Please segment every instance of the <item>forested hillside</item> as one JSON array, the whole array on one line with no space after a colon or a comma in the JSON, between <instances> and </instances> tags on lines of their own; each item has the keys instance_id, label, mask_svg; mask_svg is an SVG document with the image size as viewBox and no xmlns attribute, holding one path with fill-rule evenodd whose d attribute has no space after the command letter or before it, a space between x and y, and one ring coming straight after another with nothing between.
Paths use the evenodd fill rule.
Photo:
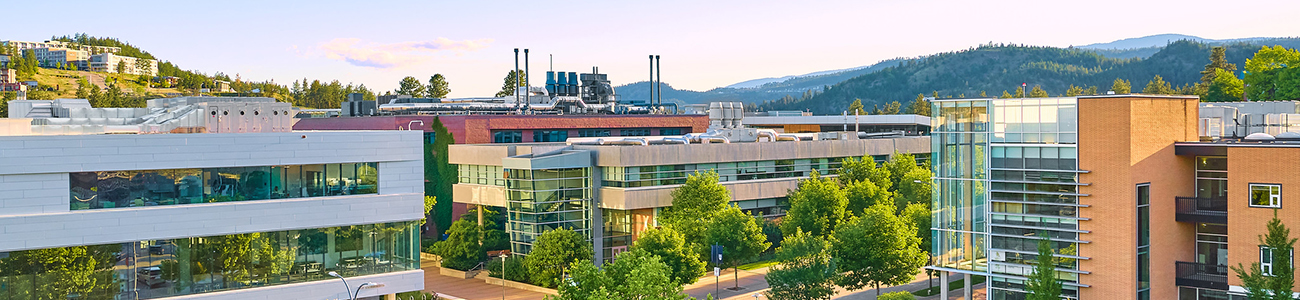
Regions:
<instances>
[{"instance_id":1,"label":"forested hillside","mask_svg":"<svg viewBox=\"0 0 1300 300\"><path fill-rule=\"evenodd\" d=\"M1147 58L1110 58L1091 50L996 44L989 44L965 50L938 54L919 59L906 61L902 65L859 76L834 85L822 92L808 98L766 101L756 108L760 110L808 110L823 114L838 114L856 99L861 99L864 106L869 108L895 101L907 103L916 99L918 94L933 95L936 91L940 98L986 96L995 97L1006 91L1013 92L1024 83L1031 87L1039 86L1053 96L1063 94L1072 85L1086 88L1094 86L1105 92L1117 78L1130 81L1135 90L1140 90L1158 74L1175 88L1194 84L1201 81L1201 72L1209 61L1211 45L1188 41L1179 41L1170 44ZM1226 61L1241 66L1262 46L1256 44L1236 43L1226 45ZM1293 44L1295 39L1282 39ZM1240 76L1241 68L1235 73Z\"/></svg>"}]
</instances>

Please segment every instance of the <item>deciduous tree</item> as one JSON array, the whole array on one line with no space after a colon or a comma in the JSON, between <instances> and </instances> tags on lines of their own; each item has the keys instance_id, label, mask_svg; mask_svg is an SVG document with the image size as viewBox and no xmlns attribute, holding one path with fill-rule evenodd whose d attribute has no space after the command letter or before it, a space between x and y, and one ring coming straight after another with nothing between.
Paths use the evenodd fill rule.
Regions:
<instances>
[{"instance_id":1,"label":"deciduous tree","mask_svg":"<svg viewBox=\"0 0 1300 300\"><path fill-rule=\"evenodd\" d=\"M804 300L829 299L834 293L834 281L836 264L830 253L831 243L820 237L799 230L794 233L784 241L775 253L776 259L780 264L770 268L765 278L771 288L767 294L769 298L774 299Z\"/></svg>"},{"instance_id":2,"label":"deciduous tree","mask_svg":"<svg viewBox=\"0 0 1300 300\"><path fill-rule=\"evenodd\" d=\"M486 253L483 249L481 243L482 234L478 225L469 220L460 220L453 223L448 231L448 239L433 244L434 253L442 257L441 267L466 271L486 259Z\"/></svg>"},{"instance_id":3,"label":"deciduous tree","mask_svg":"<svg viewBox=\"0 0 1300 300\"><path fill-rule=\"evenodd\" d=\"M647 230L643 232L632 247L632 251L641 250L660 258L660 261L669 267L671 280L679 286L694 283L705 270L705 264L694 250L688 247L684 238L680 233L669 227L661 227Z\"/></svg>"},{"instance_id":4,"label":"deciduous tree","mask_svg":"<svg viewBox=\"0 0 1300 300\"><path fill-rule=\"evenodd\" d=\"M1125 80L1118 78L1113 82L1111 89L1115 94L1127 94L1131 93L1131 83L1127 80Z\"/></svg>"},{"instance_id":5,"label":"deciduous tree","mask_svg":"<svg viewBox=\"0 0 1300 300\"><path fill-rule=\"evenodd\" d=\"M862 217L853 218L835 230L834 237L838 242L832 248L832 254L838 261L838 270L843 274L836 280L838 285L849 290L856 290L873 285L877 290L878 297L880 285L895 285L910 282L927 260L926 254L919 249L920 239L916 237L916 230L911 221L904 220L895 214L895 209L892 204L878 204L865 211Z\"/></svg>"},{"instance_id":6,"label":"deciduous tree","mask_svg":"<svg viewBox=\"0 0 1300 300\"><path fill-rule=\"evenodd\" d=\"M683 185L672 191L673 205L664 209L660 216L660 223L672 228L683 235L686 243L697 253L703 253L706 246L704 242L706 225L720 213L726 209L731 198L729 191L718 183L719 178L717 173L711 171L691 173Z\"/></svg>"},{"instance_id":7,"label":"deciduous tree","mask_svg":"<svg viewBox=\"0 0 1300 300\"><path fill-rule=\"evenodd\" d=\"M742 211L737 206L729 206L709 220L705 234L706 245L720 245L724 247L722 268L735 268L744 262L748 261L769 248L771 244L766 241L766 237L757 223L754 217ZM734 280L738 288L738 274L736 274Z\"/></svg>"},{"instance_id":8,"label":"deciduous tree","mask_svg":"<svg viewBox=\"0 0 1300 300\"><path fill-rule=\"evenodd\" d=\"M682 292L682 287L671 280L669 267L660 261L659 257L650 254L642 250L638 249L619 254L613 262L605 265L603 270L598 268L589 260L579 262L572 268L571 279L566 283L558 286L558 295L545 297L549 300L609 300L622 299L645 300L683 300L691 298Z\"/></svg>"},{"instance_id":9,"label":"deciduous tree","mask_svg":"<svg viewBox=\"0 0 1300 300\"><path fill-rule=\"evenodd\" d=\"M536 238L534 245L525 262L534 284L545 287L554 287L558 284L562 274L568 270L574 262L591 260L593 256L593 251L586 237L579 233L567 228L561 228L544 232Z\"/></svg>"},{"instance_id":10,"label":"deciduous tree","mask_svg":"<svg viewBox=\"0 0 1300 300\"><path fill-rule=\"evenodd\" d=\"M824 237L829 235L839 223L845 219L848 200L844 192L834 179L821 177L814 171L811 177L799 182L798 189L788 194L790 208L780 224L782 232L790 234L800 231L819 237Z\"/></svg>"}]
</instances>

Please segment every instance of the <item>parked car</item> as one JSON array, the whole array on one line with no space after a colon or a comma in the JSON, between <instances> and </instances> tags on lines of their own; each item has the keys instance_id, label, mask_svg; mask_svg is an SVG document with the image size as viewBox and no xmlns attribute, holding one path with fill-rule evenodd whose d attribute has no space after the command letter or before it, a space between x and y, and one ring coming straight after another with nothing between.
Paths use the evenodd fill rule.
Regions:
<instances>
[{"instance_id":1,"label":"parked car","mask_svg":"<svg viewBox=\"0 0 1300 300\"><path fill-rule=\"evenodd\" d=\"M161 269L158 267L145 267L139 269L137 273L137 279L139 283L143 283L151 288L157 287L162 285L167 282L161 278Z\"/></svg>"}]
</instances>

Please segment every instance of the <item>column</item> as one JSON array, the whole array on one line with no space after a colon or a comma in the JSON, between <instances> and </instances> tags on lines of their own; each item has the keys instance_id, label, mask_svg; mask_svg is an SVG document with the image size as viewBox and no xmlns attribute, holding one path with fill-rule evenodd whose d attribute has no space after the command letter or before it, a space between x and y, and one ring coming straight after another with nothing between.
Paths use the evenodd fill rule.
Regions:
<instances>
[{"instance_id":1,"label":"column","mask_svg":"<svg viewBox=\"0 0 1300 300\"><path fill-rule=\"evenodd\" d=\"M973 300L972 281L972 275L968 274L964 274L963 297L964 300Z\"/></svg>"},{"instance_id":2,"label":"column","mask_svg":"<svg viewBox=\"0 0 1300 300\"><path fill-rule=\"evenodd\" d=\"M943 270L940 274L940 299L947 300L949 296L949 287L948 282L949 278L949 272Z\"/></svg>"}]
</instances>

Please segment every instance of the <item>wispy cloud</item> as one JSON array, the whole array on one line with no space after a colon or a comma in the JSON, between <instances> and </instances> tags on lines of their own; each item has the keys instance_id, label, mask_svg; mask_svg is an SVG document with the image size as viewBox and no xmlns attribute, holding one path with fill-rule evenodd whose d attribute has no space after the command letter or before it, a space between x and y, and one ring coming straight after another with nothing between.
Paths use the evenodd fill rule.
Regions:
<instances>
[{"instance_id":1,"label":"wispy cloud","mask_svg":"<svg viewBox=\"0 0 1300 300\"><path fill-rule=\"evenodd\" d=\"M486 47L493 41L489 39L469 40L458 41L440 37L430 41L414 41L385 44L370 42L366 42L356 38L339 38L320 44L318 48L323 51L326 58L340 60L356 66L369 67L382 69L398 67L405 65L418 64L428 60L433 54L445 51L475 51Z\"/></svg>"}]
</instances>

